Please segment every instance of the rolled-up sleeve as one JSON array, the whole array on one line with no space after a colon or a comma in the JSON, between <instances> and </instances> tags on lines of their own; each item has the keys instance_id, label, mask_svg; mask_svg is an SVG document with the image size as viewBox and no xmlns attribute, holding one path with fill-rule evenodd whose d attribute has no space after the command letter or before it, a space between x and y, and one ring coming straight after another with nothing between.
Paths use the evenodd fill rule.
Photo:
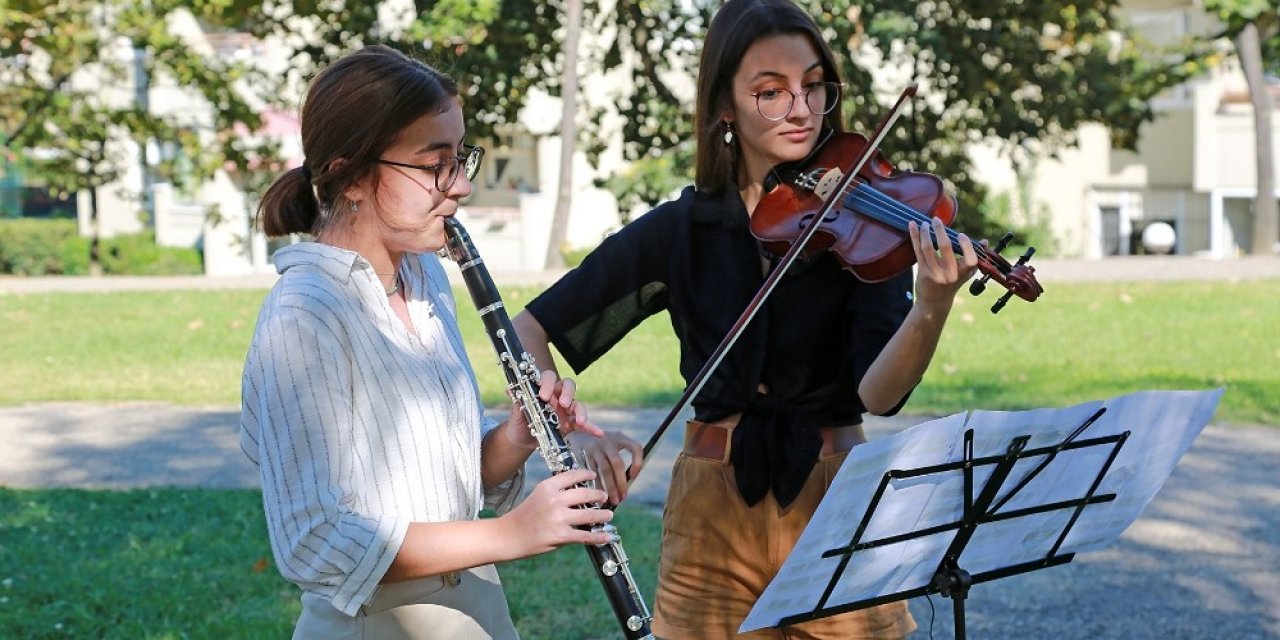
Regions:
<instances>
[{"instance_id":1,"label":"rolled-up sleeve","mask_svg":"<svg viewBox=\"0 0 1280 640\"><path fill-rule=\"evenodd\" d=\"M275 315L259 330L245 368L245 420L255 420L256 450L263 490L263 501L274 558L284 577L327 599L341 612L352 616L368 601L399 550L410 523L387 514L373 515L357 512L354 488L344 486L344 479L351 479L352 366L344 352L344 340L331 322L302 313Z\"/></svg>"}]
</instances>

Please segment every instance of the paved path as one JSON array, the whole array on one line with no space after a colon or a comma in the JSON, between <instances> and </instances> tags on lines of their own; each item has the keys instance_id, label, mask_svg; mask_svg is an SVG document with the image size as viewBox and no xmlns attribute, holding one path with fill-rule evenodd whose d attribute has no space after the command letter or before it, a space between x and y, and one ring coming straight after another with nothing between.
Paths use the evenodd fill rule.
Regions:
<instances>
[{"instance_id":1,"label":"paved path","mask_svg":"<svg viewBox=\"0 0 1280 640\"><path fill-rule=\"evenodd\" d=\"M974 586L967 607L967 630L976 638L1280 639L1280 467L1280 427L1214 424L1200 436L1146 512L1110 549L1083 555L1068 565ZM156 485L235 487L258 487L257 475L240 452L237 437L238 413L231 409L193 409L153 403L129 403L106 406L75 403L53 403L0 409L0 486L122 488ZM633 501L658 508L662 503L678 439L672 432L658 448L633 490ZM666 411L597 408L591 415L605 428L624 430L642 442ZM934 638L952 638L952 601L935 597ZM881 437L925 419L917 416L874 420L868 424L871 437ZM914 638L929 638L930 605L922 598L910 603L922 629ZM532 477L546 476L535 459L528 466Z\"/></svg>"}]
</instances>

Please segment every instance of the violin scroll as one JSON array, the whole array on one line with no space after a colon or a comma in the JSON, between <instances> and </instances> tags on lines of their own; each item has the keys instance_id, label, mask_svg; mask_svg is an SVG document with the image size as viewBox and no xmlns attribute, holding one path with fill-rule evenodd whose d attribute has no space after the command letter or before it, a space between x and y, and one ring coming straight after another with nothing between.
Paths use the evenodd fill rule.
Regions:
<instances>
[{"instance_id":1,"label":"violin scroll","mask_svg":"<svg viewBox=\"0 0 1280 640\"><path fill-rule=\"evenodd\" d=\"M969 291L974 296L980 295L985 289L986 283L993 279L1007 289L991 308L993 314L998 313L1014 295L1030 302L1035 301L1043 291L1043 287L1039 284L1034 275L1035 268L1027 264L1035 252L1035 247L1030 247L1011 265L999 254L1013 238L1012 232L1007 232L998 242L995 248L980 254L979 269L984 275L970 284Z\"/></svg>"}]
</instances>

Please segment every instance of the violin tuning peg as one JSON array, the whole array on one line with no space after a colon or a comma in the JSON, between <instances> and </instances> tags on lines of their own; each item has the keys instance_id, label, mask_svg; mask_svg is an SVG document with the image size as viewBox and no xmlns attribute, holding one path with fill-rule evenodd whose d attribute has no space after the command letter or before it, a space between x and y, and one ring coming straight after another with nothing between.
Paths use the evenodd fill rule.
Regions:
<instances>
[{"instance_id":1,"label":"violin tuning peg","mask_svg":"<svg viewBox=\"0 0 1280 640\"><path fill-rule=\"evenodd\" d=\"M991 310L992 314L997 314L1007 303L1013 297L1013 292L1009 291L1002 295L992 307Z\"/></svg>"},{"instance_id":2,"label":"violin tuning peg","mask_svg":"<svg viewBox=\"0 0 1280 640\"><path fill-rule=\"evenodd\" d=\"M1035 247L1029 246L1022 256L1017 260L1017 264L1021 265L1027 263L1035 253L1036 251Z\"/></svg>"},{"instance_id":3,"label":"violin tuning peg","mask_svg":"<svg viewBox=\"0 0 1280 640\"><path fill-rule=\"evenodd\" d=\"M985 291L986 284L990 279L990 275L985 275L980 278L970 283L969 292L974 296L979 296Z\"/></svg>"},{"instance_id":4,"label":"violin tuning peg","mask_svg":"<svg viewBox=\"0 0 1280 640\"><path fill-rule=\"evenodd\" d=\"M1010 243L1014 236L1012 232L1006 232L997 242L996 246L993 251L998 254Z\"/></svg>"}]
</instances>

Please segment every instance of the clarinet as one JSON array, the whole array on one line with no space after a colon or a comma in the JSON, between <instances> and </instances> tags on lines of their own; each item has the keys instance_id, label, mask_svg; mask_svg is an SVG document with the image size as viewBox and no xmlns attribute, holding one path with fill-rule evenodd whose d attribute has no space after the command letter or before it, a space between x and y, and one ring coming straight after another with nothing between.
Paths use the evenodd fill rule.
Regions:
<instances>
[{"instance_id":1,"label":"clarinet","mask_svg":"<svg viewBox=\"0 0 1280 640\"><path fill-rule=\"evenodd\" d=\"M444 220L448 241L439 254L458 263L467 288L496 351L507 380L507 394L521 411L542 455L554 475L585 466L576 458L560 432L558 414L538 397L540 374L531 355L524 351L489 273L462 224L451 216ZM625 637L630 640L654 639L649 625L652 619L629 568L629 560L619 541L605 544L585 546ZM618 541L616 529L612 524L591 526L592 532L609 532Z\"/></svg>"}]
</instances>

